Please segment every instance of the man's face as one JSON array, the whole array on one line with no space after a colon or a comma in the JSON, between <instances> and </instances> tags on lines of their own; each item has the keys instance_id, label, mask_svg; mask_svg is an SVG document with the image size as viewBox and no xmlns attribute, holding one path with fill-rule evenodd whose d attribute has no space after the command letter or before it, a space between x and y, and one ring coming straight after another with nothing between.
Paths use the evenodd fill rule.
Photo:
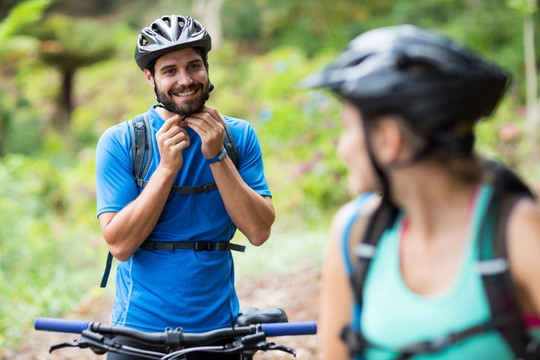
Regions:
<instances>
[{"instance_id":1,"label":"man's face","mask_svg":"<svg viewBox=\"0 0 540 360\"><path fill-rule=\"evenodd\" d=\"M208 97L209 85L208 73L201 56L192 48L184 48L168 53L158 58L154 66L155 72L154 76L151 81L148 77L149 71L145 70L148 79L154 86L156 94L166 109L180 115L188 116L198 112L203 108Z\"/></svg>"}]
</instances>

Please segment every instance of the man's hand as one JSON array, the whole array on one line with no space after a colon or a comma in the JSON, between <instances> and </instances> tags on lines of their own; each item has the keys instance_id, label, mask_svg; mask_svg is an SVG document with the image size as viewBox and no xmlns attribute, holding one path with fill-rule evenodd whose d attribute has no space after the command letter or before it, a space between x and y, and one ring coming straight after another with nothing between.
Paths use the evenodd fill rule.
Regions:
<instances>
[{"instance_id":1,"label":"man's hand","mask_svg":"<svg viewBox=\"0 0 540 360\"><path fill-rule=\"evenodd\" d=\"M223 143L225 124L224 120L216 109L211 107L205 106L200 112L191 115L182 121L182 126L188 126L194 130L200 137L202 142L201 149L205 158L210 159L218 155L223 150Z\"/></svg>"},{"instance_id":2,"label":"man's hand","mask_svg":"<svg viewBox=\"0 0 540 360\"><path fill-rule=\"evenodd\" d=\"M181 121L182 120L180 115L176 115L168 119L167 119L160 129L156 134L156 138L161 159L160 166L168 168L175 174L179 171L183 164L182 150L190 145L190 140L186 130L182 128Z\"/></svg>"}]
</instances>

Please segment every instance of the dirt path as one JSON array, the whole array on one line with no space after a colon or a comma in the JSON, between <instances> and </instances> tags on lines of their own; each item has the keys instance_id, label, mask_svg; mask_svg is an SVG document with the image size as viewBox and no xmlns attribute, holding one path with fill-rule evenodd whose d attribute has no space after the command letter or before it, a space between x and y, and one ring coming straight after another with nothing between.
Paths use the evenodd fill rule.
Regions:
<instances>
[{"instance_id":1,"label":"dirt path","mask_svg":"<svg viewBox=\"0 0 540 360\"><path fill-rule=\"evenodd\" d=\"M255 306L261 308L272 306L279 306L287 312L290 321L308 321L317 320L317 312L319 288L319 281L318 270L309 266L292 274L258 278L243 278L236 286L242 307ZM47 350L51 344L73 340L76 336L69 334L63 334L29 331L27 344L14 351L7 351L0 360L104 360L106 357L95 355L90 349L62 349L50 355ZM82 306L71 318L100 322L109 324L112 305L112 298L103 298ZM317 336L298 336L272 339L286 346L294 348L297 352L297 360L317 360L316 352ZM255 356L255 360L269 360L294 359L293 355L274 351L272 352L262 352Z\"/></svg>"}]
</instances>

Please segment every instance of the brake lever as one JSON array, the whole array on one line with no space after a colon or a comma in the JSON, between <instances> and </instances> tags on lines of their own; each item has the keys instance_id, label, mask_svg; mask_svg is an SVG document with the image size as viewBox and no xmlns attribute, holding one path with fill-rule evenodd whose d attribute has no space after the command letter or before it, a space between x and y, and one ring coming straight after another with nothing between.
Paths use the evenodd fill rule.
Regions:
<instances>
[{"instance_id":1,"label":"brake lever","mask_svg":"<svg viewBox=\"0 0 540 360\"><path fill-rule=\"evenodd\" d=\"M267 343L268 345L268 349L266 350L277 350L285 352L291 354L295 357L296 357L296 352L294 349L281 345L277 345L274 343Z\"/></svg>"},{"instance_id":2,"label":"brake lever","mask_svg":"<svg viewBox=\"0 0 540 360\"><path fill-rule=\"evenodd\" d=\"M78 340L74 340L76 341L69 342L65 342L53 345L49 347L49 353L53 353L52 352L62 348L69 347L79 347L79 343Z\"/></svg>"},{"instance_id":3,"label":"brake lever","mask_svg":"<svg viewBox=\"0 0 540 360\"><path fill-rule=\"evenodd\" d=\"M278 345L272 342L268 342L264 334L253 334L245 336L231 344L228 350L237 352L239 351L260 350L264 351L273 350L277 350L285 352L291 354L296 358L296 351L293 349L282 345Z\"/></svg>"},{"instance_id":4,"label":"brake lever","mask_svg":"<svg viewBox=\"0 0 540 360\"><path fill-rule=\"evenodd\" d=\"M67 347L77 347L83 349L90 348L94 353L98 355L104 355L107 351L103 347L99 345L94 341L88 341L83 337L70 342L65 342L50 346L49 349L49 354L59 349Z\"/></svg>"},{"instance_id":5,"label":"brake lever","mask_svg":"<svg viewBox=\"0 0 540 360\"><path fill-rule=\"evenodd\" d=\"M85 329L82 333L81 337L73 341L60 343L49 347L49 353L65 347L77 347L83 349L90 348L95 354L100 355L104 354L112 349L120 347L114 341L102 335L93 332Z\"/></svg>"}]
</instances>

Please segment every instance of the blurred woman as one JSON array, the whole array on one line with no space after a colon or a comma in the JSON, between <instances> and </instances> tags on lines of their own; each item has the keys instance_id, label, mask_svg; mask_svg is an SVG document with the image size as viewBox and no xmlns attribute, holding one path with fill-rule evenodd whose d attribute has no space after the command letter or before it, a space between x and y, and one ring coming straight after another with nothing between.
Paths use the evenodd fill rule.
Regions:
<instances>
[{"instance_id":1,"label":"blurred woman","mask_svg":"<svg viewBox=\"0 0 540 360\"><path fill-rule=\"evenodd\" d=\"M362 195L339 210L333 221L331 242L323 279L321 318L321 346L323 359L497 359L540 359L539 345L531 334L531 328L540 323L540 209L530 191L516 175L501 165L481 158L474 151L474 125L491 114L503 95L508 83L508 76L501 69L460 44L427 30L409 25L374 29L359 36L324 70L305 79L305 87L327 87L344 99L342 119L344 130L337 149L348 165L350 185L354 192Z\"/></svg>"}]
</instances>

